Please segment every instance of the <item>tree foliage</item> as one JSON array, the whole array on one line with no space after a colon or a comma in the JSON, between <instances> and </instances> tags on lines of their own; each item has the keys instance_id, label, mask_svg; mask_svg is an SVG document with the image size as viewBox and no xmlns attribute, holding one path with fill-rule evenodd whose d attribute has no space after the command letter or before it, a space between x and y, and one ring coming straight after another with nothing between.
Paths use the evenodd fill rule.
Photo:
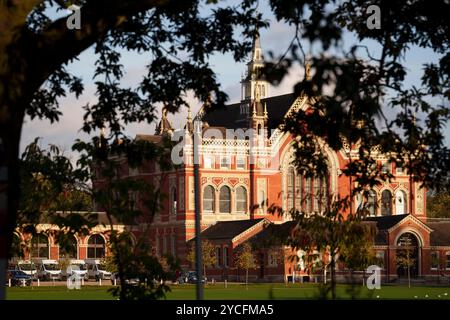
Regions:
<instances>
[{"instance_id":1,"label":"tree foliage","mask_svg":"<svg viewBox=\"0 0 450 320\"><path fill-rule=\"evenodd\" d=\"M207 240L202 240L202 256L203 270L203 274L206 278L206 268L215 266L217 262L216 252L215 251L215 247L213 243ZM190 242L186 259L193 264L195 264L196 259L195 246L195 242Z\"/></svg>"},{"instance_id":2,"label":"tree foliage","mask_svg":"<svg viewBox=\"0 0 450 320\"><path fill-rule=\"evenodd\" d=\"M440 192L429 192L427 196L427 216L433 218L450 218L450 193L445 190Z\"/></svg>"},{"instance_id":3,"label":"tree foliage","mask_svg":"<svg viewBox=\"0 0 450 320\"><path fill-rule=\"evenodd\" d=\"M242 244L236 248L236 251L234 255L234 262L237 267L246 270L246 285L248 285L248 275L249 269L254 269L256 268L256 264L255 257L252 246L248 243L244 243Z\"/></svg>"}]
</instances>

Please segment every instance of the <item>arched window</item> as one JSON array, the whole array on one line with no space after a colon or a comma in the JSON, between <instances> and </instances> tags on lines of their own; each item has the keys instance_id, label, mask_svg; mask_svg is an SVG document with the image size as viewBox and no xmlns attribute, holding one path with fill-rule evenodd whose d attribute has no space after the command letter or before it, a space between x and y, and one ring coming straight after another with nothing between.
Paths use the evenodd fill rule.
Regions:
<instances>
[{"instance_id":1,"label":"arched window","mask_svg":"<svg viewBox=\"0 0 450 320\"><path fill-rule=\"evenodd\" d=\"M396 214L398 215L407 213L407 197L405 192L401 190L398 190L396 194Z\"/></svg>"},{"instance_id":2,"label":"arched window","mask_svg":"<svg viewBox=\"0 0 450 320\"><path fill-rule=\"evenodd\" d=\"M307 213L311 213L312 211L311 191L311 187L312 179L309 177L307 177L305 183L305 212Z\"/></svg>"},{"instance_id":3,"label":"arched window","mask_svg":"<svg viewBox=\"0 0 450 320\"><path fill-rule=\"evenodd\" d=\"M245 188L241 186L239 186L236 190L236 211L239 212L246 212L247 210L247 192Z\"/></svg>"},{"instance_id":4,"label":"arched window","mask_svg":"<svg viewBox=\"0 0 450 320\"><path fill-rule=\"evenodd\" d=\"M203 199L203 211L208 212L214 212L215 206L215 195L214 188L211 186L206 186L204 190Z\"/></svg>"},{"instance_id":5,"label":"arched window","mask_svg":"<svg viewBox=\"0 0 450 320\"><path fill-rule=\"evenodd\" d=\"M368 194L367 208L371 216L375 216L376 214L376 210L377 196L375 191L374 190L370 190Z\"/></svg>"},{"instance_id":6,"label":"arched window","mask_svg":"<svg viewBox=\"0 0 450 320\"><path fill-rule=\"evenodd\" d=\"M302 210L303 202L304 201L303 194L303 177L302 175L298 175L295 180L296 184L295 204L296 209L300 211Z\"/></svg>"},{"instance_id":7,"label":"arched window","mask_svg":"<svg viewBox=\"0 0 450 320\"><path fill-rule=\"evenodd\" d=\"M258 137L261 136L262 132L262 126L263 125L259 124L258 123L257 130Z\"/></svg>"},{"instance_id":8,"label":"arched window","mask_svg":"<svg viewBox=\"0 0 450 320\"><path fill-rule=\"evenodd\" d=\"M32 237L31 243L32 247L31 253L32 257L33 258L49 258L49 242L48 237L43 234L37 234Z\"/></svg>"},{"instance_id":9,"label":"arched window","mask_svg":"<svg viewBox=\"0 0 450 320\"><path fill-rule=\"evenodd\" d=\"M287 207L288 211L290 211L294 208L295 202L294 194L294 190L295 176L294 169L295 168L291 167L288 169L287 180Z\"/></svg>"},{"instance_id":10,"label":"arched window","mask_svg":"<svg viewBox=\"0 0 450 320\"><path fill-rule=\"evenodd\" d=\"M320 190L320 179L317 177L316 176L313 180L314 185L313 188L313 195L314 209L312 209L316 212L319 212L320 210L319 203L320 197L321 199Z\"/></svg>"},{"instance_id":11,"label":"arched window","mask_svg":"<svg viewBox=\"0 0 450 320\"><path fill-rule=\"evenodd\" d=\"M220 213L231 213L231 191L229 187L225 186L223 186L220 190L219 196L220 204L219 209Z\"/></svg>"},{"instance_id":12,"label":"arched window","mask_svg":"<svg viewBox=\"0 0 450 320\"><path fill-rule=\"evenodd\" d=\"M171 191L170 206L170 211L172 214L176 214L177 210L177 191L176 187L172 187Z\"/></svg>"},{"instance_id":13,"label":"arched window","mask_svg":"<svg viewBox=\"0 0 450 320\"><path fill-rule=\"evenodd\" d=\"M64 238L59 244L59 254L60 258L68 258L77 259L78 257L78 244L77 240L74 235L70 234L66 234Z\"/></svg>"},{"instance_id":14,"label":"arched window","mask_svg":"<svg viewBox=\"0 0 450 320\"><path fill-rule=\"evenodd\" d=\"M329 199L328 198L328 181L329 177L324 177L321 179L320 196L320 202L319 200L320 211L323 212L327 209Z\"/></svg>"},{"instance_id":15,"label":"arched window","mask_svg":"<svg viewBox=\"0 0 450 320\"><path fill-rule=\"evenodd\" d=\"M99 259L104 258L105 256L105 241L102 236L98 234L93 234L95 235L90 236L88 240L88 252L87 254L88 258Z\"/></svg>"},{"instance_id":16,"label":"arched window","mask_svg":"<svg viewBox=\"0 0 450 320\"><path fill-rule=\"evenodd\" d=\"M381 195L381 215L383 216L392 215L392 193L388 190L384 190Z\"/></svg>"}]
</instances>

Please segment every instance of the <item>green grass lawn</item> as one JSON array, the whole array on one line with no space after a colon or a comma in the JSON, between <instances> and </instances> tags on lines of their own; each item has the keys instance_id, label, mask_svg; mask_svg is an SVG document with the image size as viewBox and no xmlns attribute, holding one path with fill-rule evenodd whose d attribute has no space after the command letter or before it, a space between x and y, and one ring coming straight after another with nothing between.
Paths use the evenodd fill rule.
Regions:
<instances>
[{"instance_id":1,"label":"green grass lawn","mask_svg":"<svg viewBox=\"0 0 450 320\"><path fill-rule=\"evenodd\" d=\"M281 284L252 284L246 289L245 285L237 284L229 284L226 289L223 284L217 284L213 285L208 285L205 289L205 298L213 300L216 299L220 300L239 299L247 300L274 299L314 299L318 297L318 287L314 284L291 284L287 285ZM47 287L19 287L7 288L7 299L14 300L106 300L113 299L112 295L108 292L109 286L87 286L83 287L79 290L69 290L64 286L49 286ZM358 286L361 290L357 296L362 299L427 299L450 300L450 287L433 287L419 286L410 288L403 286L383 285L380 290L369 290L363 286ZM175 285L171 287L172 291L167 294L167 299L174 300L191 299L195 299L195 285ZM342 299L352 298L347 292L349 285L338 285L337 290L338 297Z\"/></svg>"}]
</instances>

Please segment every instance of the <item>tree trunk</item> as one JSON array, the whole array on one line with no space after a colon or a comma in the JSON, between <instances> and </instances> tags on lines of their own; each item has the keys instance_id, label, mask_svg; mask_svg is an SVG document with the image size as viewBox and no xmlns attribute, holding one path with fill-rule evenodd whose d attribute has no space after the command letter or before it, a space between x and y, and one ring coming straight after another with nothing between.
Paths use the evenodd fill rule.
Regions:
<instances>
[{"instance_id":1,"label":"tree trunk","mask_svg":"<svg viewBox=\"0 0 450 320\"><path fill-rule=\"evenodd\" d=\"M201 275L205 277L205 286L206 284L206 278L207 280L206 275L206 266L207 265L203 264L203 275ZM202 279L199 279L200 283L202 282ZM197 274L198 278L200 275Z\"/></svg>"},{"instance_id":2,"label":"tree trunk","mask_svg":"<svg viewBox=\"0 0 450 320\"><path fill-rule=\"evenodd\" d=\"M331 258L330 271L331 283L331 287L332 299L335 300L336 298L336 287L335 270L335 264L334 253L333 256Z\"/></svg>"},{"instance_id":3,"label":"tree trunk","mask_svg":"<svg viewBox=\"0 0 450 320\"><path fill-rule=\"evenodd\" d=\"M246 288L248 291L248 267L246 270Z\"/></svg>"},{"instance_id":4,"label":"tree trunk","mask_svg":"<svg viewBox=\"0 0 450 320\"><path fill-rule=\"evenodd\" d=\"M19 145L23 119L23 114L20 110L19 104L16 104L13 113L6 105L0 106L0 123L0 300L5 299L6 270L12 241L12 237L16 222L19 199Z\"/></svg>"}]
</instances>

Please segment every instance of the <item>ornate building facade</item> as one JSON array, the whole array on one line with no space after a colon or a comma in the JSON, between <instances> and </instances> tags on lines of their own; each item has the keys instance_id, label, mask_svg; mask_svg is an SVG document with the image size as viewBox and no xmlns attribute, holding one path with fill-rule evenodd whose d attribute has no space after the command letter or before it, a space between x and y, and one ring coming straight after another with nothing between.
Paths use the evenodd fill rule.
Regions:
<instances>
[{"instance_id":1,"label":"ornate building facade","mask_svg":"<svg viewBox=\"0 0 450 320\"><path fill-rule=\"evenodd\" d=\"M183 143L174 148L173 154L180 165L171 172L162 172L157 164L149 163L138 169L129 168L125 161L119 177L133 177L144 179L169 196L162 203L164 209L156 215L151 227L151 241L158 255L172 254L180 258L185 269L192 267L186 259L189 242L195 237L195 206L193 138L197 132L200 136L200 203L201 221L203 238L212 242L216 247L217 264L206 271L211 278L232 280L240 277L241 271L234 266L233 257L235 249L245 242L262 243L273 234L288 234L292 224L288 215L277 215L269 212L269 207L278 206L287 211L294 209L313 214L321 214L330 198L344 197L350 194L351 180L340 172L350 160L358 158L357 150L348 145L338 152L333 151L322 141L329 165L329 179L307 178L297 174L292 162L294 158L293 137L281 130L280 125L285 117L299 109L307 110L310 104L307 97L290 94L270 97L269 84L259 73L264 64L260 42L257 37L254 42L251 59L247 66L247 74L242 80L241 101L208 113L203 109L193 118L189 110L186 124L183 130L177 131L172 128L165 111L154 135L137 135L136 139L159 143L165 135ZM413 275L424 277L435 277L439 275L450 275L450 221L430 221L426 215L426 190L420 188L419 183L412 183L402 167L388 161L387 157L378 152L377 163L385 171L394 174L394 179L370 190L368 200L358 195L354 200L353 209L365 206L371 214L366 222L377 227L378 233L374 240L374 249L382 264L382 273L387 281L396 279L404 273L398 264L398 254L406 241L413 247L414 264L411 268ZM301 263L292 262L288 257L293 253L287 246L266 247L257 252L258 267L251 271L252 278L264 281L283 281L288 275L305 273ZM78 258L89 257L89 238L79 240ZM94 186L101 186L100 181L94 181Z\"/></svg>"},{"instance_id":2,"label":"ornate building facade","mask_svg":"<svg viewBox=\"0 0 450 320\"><path fill-rule=\"evenodd\" d=\"M169 172L160 172L158 166L151 165L129 174L144 177L169 195L164 204L165 210L157 215L152 227L152 240L159 254L171 253L179 257L186 268L190 267L186 260L187 248L186 243L194 238L194 199L193 138L197 131L200 136L200 208L203 237L216 245L217 266L207 272L218 279L238 277L240 272L233 265L233 250L244 242L262 238L271 230L288 233L290 223L288 215L269 214L269 206L278 206L288 211L294 208L305 212L319 214L325 207L327 199L326 194L342 198L350 193L351 181L341 171L351 159L358 159L357 150L348 145L338 152L333 151L322 142L329 162L329 179L307 178L297 174L293 164L293 136L281 130L280 125L285 117L299 109L306 110L310 107L307 97L290 94L270 96L268 83L259 73L264 64L260 40L256 37L246 75L241 82L241 101L208 113L201 109L194 119L189 111L185 129L175 132L164 114L155 135L139 135L135 138L157 142L163 135L176 136L173 140L177 141L182 137L183 143L172 154L180 154L178 161L181 165L179 169ZM417 183L413 183L402 167L388 161L386 156L374 150L377 155L377 164L385 171L394 174L394 179L370 190L368 199L363 200L362 195L355 197L353 207L366 206L371 216L367 222L376 224L378 233L373 246L382 262L386 279L394 279L402 273L397 263L397 250L407 237L414 247L415 263L412 268L417 276L435 275L439 273L450 275L450 225L449 221L429 222L426 216L426 191ZM287 257L288 248L268 249L258 253L259 267L254 272L253 277L269 280L283 279L290 273L302 270L298 264L291 263Z\"/></svg>"}]
</instances>

